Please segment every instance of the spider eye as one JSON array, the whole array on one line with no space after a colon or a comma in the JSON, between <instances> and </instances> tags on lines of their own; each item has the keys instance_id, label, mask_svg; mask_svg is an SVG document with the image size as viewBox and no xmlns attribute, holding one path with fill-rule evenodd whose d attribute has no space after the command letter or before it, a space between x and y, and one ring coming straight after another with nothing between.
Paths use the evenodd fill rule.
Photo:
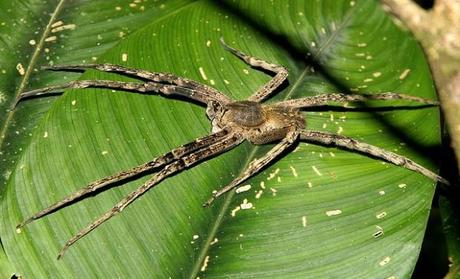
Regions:
<instances>
[{"instance_id":1,"label":"spider eye","mask_svg":"<svg viewBox=\"0 0 460 279\"><path fill-rule=\"evenodd\" d=\"M245 101L241 101L235 102L227 106L231 115L231 119L236 123L240 125L251 127L258 126L264 122L264 115L263 110L259 103L255 102Z\"/></svg>"}]
</instances>

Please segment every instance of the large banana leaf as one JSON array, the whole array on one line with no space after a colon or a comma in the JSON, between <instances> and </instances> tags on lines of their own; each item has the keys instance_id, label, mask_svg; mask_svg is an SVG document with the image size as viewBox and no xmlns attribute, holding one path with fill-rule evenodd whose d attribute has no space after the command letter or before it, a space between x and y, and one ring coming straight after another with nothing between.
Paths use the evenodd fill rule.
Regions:
<instances>
[{"instance_id":1,"label":"large banana leaf","mask_svg":"<svg viewBox=\"0 0 460 279\"><path fill-rule=\"evenodd\" d=\"M15 273L29 278L70 277L211 278L215 277L308 278L408 278L413 270L422 241L435 183L426 177L363 155L337 149L302 143L280 160L247 182L252 189L239 194L230 193L208 209L201 206L213 190L228 183L254 158L262 155L270 146L256 147L246 144L166 180L108 222L76 243L60 261L55 259L64 242L142 183L147 176L82 200L27 226L18 234L14 228L18 222L93 180L139 164L195 138L209 133L210 127L202 106L156 96L87 89L68 91L56 101L37 127L10 175L2 203L1 238L3 247L0 268L5 277ZM410 36L396 27L374 1L279 1L267 2L251 1L224 3L197 1L160 16L98 56L98 61L114 63L156 71L170 72L211 85L235 99L244 99L271 78L264 73L250 68L227 52L217 43L220 36L240 50L290 68L289 85L270 102L333 91L370 92L393 91L435 99L429 71L420 48ZM426 151L439 144L439 116L437 108L373 110L376 105L399 106L403 102L372 103L356 112L350 110L310 112L305 113L308 128L341 133L407 156L430 168L434 165ZM113 75L90 71L82 75L83 79L124 79ZM45 81L65 82L67 74L56 74ZM23 103L24 109L35 110L34 103ZM75 20L83 20L80 12L74 12ZM252 204L250 209L241 209L241 203ZM40 80L42 73L35 71L31 75Z\"/></svg>"}]
</instances>

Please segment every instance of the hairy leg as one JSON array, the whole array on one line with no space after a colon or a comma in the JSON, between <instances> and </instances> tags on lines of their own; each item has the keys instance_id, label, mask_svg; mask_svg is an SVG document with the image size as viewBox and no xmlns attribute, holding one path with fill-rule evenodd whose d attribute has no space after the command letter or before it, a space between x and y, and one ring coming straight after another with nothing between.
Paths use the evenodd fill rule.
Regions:
<instances>
[{"instance_id":1,"label":"hairy leg","mask_svg":"<svg viewBox=\"0 0 460 279\"><path fill-rule=\"evenodd\" d=\"M252 176L258 172L264 167L275 159L285 150L295 142L299 135L298 131L294 130L286 135L284 139L276 145L266 154L261 158L251 161L247 169L231 182L231 183L215 192L203 205L203 206L207 207L216 199L227 192L231 190L237 186L242 182Z\"/></svg>"},{"instance_id":2,"label":"hairy leg","mask_svg":"<svg viewBox=\"0 0 460 279\"><path fill-rule=\"evenodd\" d=\"M416 102L423 104L430 105L436 105L440 104L436 101L409 95L393 93L394 92L385 92L387 93L369 94L350 94L336 93L322 94L314 96L295 99L283 101L276 104L278 106L290 107L295 108L300 108L320 106L329 105L336 103L340 103L340 105L346 107L346 102L352 102L374 100L404 100Z\"/></svg>"},{"instance_id":3,"label":"hairy leg","mask_svg":"<svg viewBox=\"0 0 460 279\"><path fill-rule=\"evenodd\" d=\"M152 72L140 69L130 68L119 65L111 64L76 64L72 65L56 65L43 67L43 69L50 70L59 71L82 70L93 69L105 72L111 72L127 76L150 81L170 84L198 91L203 95L202 99L207 99L217 101L223 104L230 102L230 99L222 93L213 88L195 81L168 73Z\"/></svg>"},{"instance_id":4,"label":"hairy leg","mask_svg":"<svg viewBox=\"0 0 460 279\"><path fill-rule=\"evenodd\" d=\"M361 142L349 137L334 134L325 132L313 131L305 130L300 133L300 139L310 142L314 142L327 145L335 145L349 150L353 150L376 157L391 163L419 173L427 177L444 184L449 185L449 182L445 179L413 161L408 158L369 144Z\"/></svg>"},{"instance_id":5,"label":"hairy leg","mask_svg":"<svg viewBox=\"0 0 460 279\"><path fill-rule=\"evenodd\" d=\"M218 142L225 138L228 133L225 129L218 132L199 138L194 141L178 147L167 153L141 165L132 168L92 182L83 188L67 196L61 200L42 210L20 223L16 228L19 229L27 224L61 208L86 195L106 186L132 177L137 175L171 163L172 162L200 149L206 148L216 141Z\"/></svg>"},{"instance_id":6,"label":"hairy leg","mask_svg":"<svg viewBox=\"0 0 460 279\"><path fill-rule=\"evenodd\" d=\"M241 59L247 64L253 67L259 68L275 73L275 76L267 83L260 88L252 95L247 99L250 101L260 102L267 98L267 97L287 79L288 73L287 69L282 66L270 63L261 59L250 56L236 49L231 47L225 43L221 37L221 42L224 48L233 54Z\"/></svg>"},{"instance_id":7,"label":"hairy leg","mask_svg":"<svg viewBox=\"0 0 460 279\"><path fill-rule=\"evenodd\" d=\"M102 224L114 216L119 213L137 198L156 185L165 178L183 170L203 160L232 148L242 142L242 137L232 134L223 139L207 147L187 155L167 165L146 182L137 189L124 198L108 211L86 227L78 232L75 236L68 240L59 253L58 258L59 259L63 256L67 249L77 241Z\"/></svg>"},{"instance_id":8,"label":"hairy leg","mask_svg":"<svg viewBox=\"0 0 460 279\"><path fill-rule=\"evenodd\" d=\"M138 83L134 82L126 82L107 80L79 80L73 81L64 84L56 85L21 93L16 103L25 98L52 93L61 92L67 89L90 88L102 88L107 89L122 90L130 92L145 93L153 92L168 96L180 96L206 104L210 101L207 95L203 95L202 92L196 90L175 85L157 83L153 82Z\"/></svg>"}]
</instances>

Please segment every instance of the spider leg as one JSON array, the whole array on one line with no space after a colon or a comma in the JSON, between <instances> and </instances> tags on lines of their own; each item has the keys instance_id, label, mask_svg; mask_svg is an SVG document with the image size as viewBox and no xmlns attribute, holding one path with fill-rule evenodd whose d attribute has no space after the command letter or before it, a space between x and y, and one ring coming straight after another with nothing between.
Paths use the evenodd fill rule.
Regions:
<instances>
[{"instance_id":1,"label":"spider leg","mask_svg":"<svg viewBox=\"0 0 460 279\"><path fill-rule=\"evenodd\" d=\"M124 180L156 168L163 166L181 158L199 149L205 148L214 142L222 140L228 133L227 129L199 138L194 141L181 146L150 161L127 170L116 173L112 175L92 182L83 188L67 196L61 200L35 214L29 218L20 223L16 228L19 229L35 220L39 219L48 214L55 211L76 200L86 195L113 183Z\"/></svg>"},{"instance_id":2,"label":"spider leg","mask_svg":"<svg viewBox=\"0 0 460 279\"><path fill-rule=\"evenodd\" d=\"M247 64L253 67L260 68L270 72L275 73L275 76L267 83L260 88L252 95L247 99L250 101L260 102L264 100L286 80L288 75L288 71L285 67L271 63L255 57L252 57L236 49L231 47L225 43L222 37L221 39L221 43L225 49L241 59Z\"/></svg>"},{"instance_id":3,"label":"spider leg","mask_svg":"<svg viewBox=\"0 0 460 279\"><path fill-rule=\"evenodd\" d=\"M404 100L416 102L423 104L430 105L439 105L439 102L432 100L403 94L399 94L391 92L384 92L386 93L370 94L348 94L338 93L322 94L314 96L295 99L283 101L276 104L278 106L282 106L296 108L300 108L320 106L329 105L333 103L341 103L341 106L347 107L347 102L365 101L372 100Z\"/></svg>"},{"instance_id":4,"label":"spider leg","mask_svg":"<svg viewBox=\"0 0 460 279\"><path fill-rule=\"evenodd\" d=\"M175 85L194 90L203 95L200 99L207 100L212 101L212 100L220 102L223 104L230 102L230 99L224 94L213 88L195 81L168 73L153 72L111 64L85 64L63 65L44 66L41 69L57 71L63 71L82 70L93 69L105 72L111 72L144 80Z\"/></svg>"},{"instance_id":5,"label":"spider leg","mask_svg":"<svg viewBox=\"0 0 460 279\"><path fill-rule=\"evenodd\" d=\"M59 253L58 258L59 259L63 256L67 249L77 241L108 220L120 212L137 198L156 185L165 178L183 170L198 162L217 154L232 148L242 142L243 138L234 134L229 134L227 137L207 147L187 155L167 165L150 179L134 191L124 198L108 211L68 240Z\"/></svg>"},{"instance_id":6,"label":"spider leg","mask_svg":"<svg viewBox=\"0 0 460 279\"><path fill-rule=\"evenodd\" d=\"M16 104L22 99L35 96L52 93L61 92L67 89L90 88L101 88L118 90L122 90L130 92L132 91L142 93L147 93L152 92L159 93L166 96L172 95L175 96L181 96L198 101L205 104L210 102L209 96L203 94L203 93L196 90L175 85L157 83L153 82L138 83L134 82L127 82L108 80L76 80L78 81L73 81L63 84L51 86L26 92L20 94L16 102Z\"/></svg>"},{"instance_id":7,"label":"spider leg","mask_svg":"<svg viewBox=\"0 0 460 279\"><path fill-rule=\"evenodd\" d=\"M255 159L251 161L247 169L236 178L232 182L226 186L213 193L212 197L207 200L203 205L205 207L209 206L213 201L222 195L231 190L237 186L242 182L255 174L281 154L284 151L295 142L299 135L299 132L296 130L292 130L294 131L289 132L283 140L273 147L269 152L259 159Z\"/></svg>"},{"instance_id":8,"label":"spider leg","mask_svg":"<svg viewBox=\"0 0 460 279\"><path fill-rule=\"evenodd\" d=\"M328 145L334 145L342 147L346 149L353 150L376 157L391 163L419 173L427 177L440 182L446 185L450 184L447 180L413 161L408 158L369 144L361 142L349 137L324 132L304 130L300 134L301 141L302 140Z\"/></svg>"}]
</instances>

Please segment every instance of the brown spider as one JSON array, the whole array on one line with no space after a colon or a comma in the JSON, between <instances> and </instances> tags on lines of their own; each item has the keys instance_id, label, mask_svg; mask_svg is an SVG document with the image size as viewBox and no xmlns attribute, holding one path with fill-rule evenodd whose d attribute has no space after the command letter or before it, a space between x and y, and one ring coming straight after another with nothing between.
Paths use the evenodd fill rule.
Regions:
<instances>
[{"instance_id":1,"label":"brown spider","mask_svg":"<svg viewBox=\"0 0 460 279\"><path fill-rule=\"evenodd\" d=\"M137 198L166 178L213 156L224 152L238 145L245 140L257 145L274 142L278 142L267 154L250 162L248 168L226 186L214 192L204 206L208 206L216 199L258 172L297 141L302 140L327 145L333 145L366 154L414 171L437 181L448 184L445 179L411 160L405 157L348 137L320 131L305 130L306 125L301 110L303 108L328 105L332 103L344 105L348 102L371 100L387 100L402 99L430 105L438 105L435 101L412 96L388 92L379 94L352 94L332 93L283 101L273 104L261 104L265 99L287 79L288 73L286 68L248 55L227 45L221 40L223 47L251 66L275 73L274 77L246 100L242 101L234 101L215 89L192 80L165 73L157 73L110 64L66 65L53 66L45 68L52 70L79 70L94 69L106 72L111 72L136 78L143 81L143 83L102 80L79 80L22 93L18 99L54 92L61 92L66 89L96 87L146 93L154 92L168 96L178 96L207 105L206 112L212 124L212 133L188 143L150 161L135 167L95 181L80 190L69 195L61 200L37 213L17 226L17 230L29 223L59 209L76 200L107 185L126 179L151 170L158 170L148 181L124 198L108 211L68 240L59 253L58 259L62 257L67 249L81 238L121 211Z\"/></svg>"}]
</instances>

